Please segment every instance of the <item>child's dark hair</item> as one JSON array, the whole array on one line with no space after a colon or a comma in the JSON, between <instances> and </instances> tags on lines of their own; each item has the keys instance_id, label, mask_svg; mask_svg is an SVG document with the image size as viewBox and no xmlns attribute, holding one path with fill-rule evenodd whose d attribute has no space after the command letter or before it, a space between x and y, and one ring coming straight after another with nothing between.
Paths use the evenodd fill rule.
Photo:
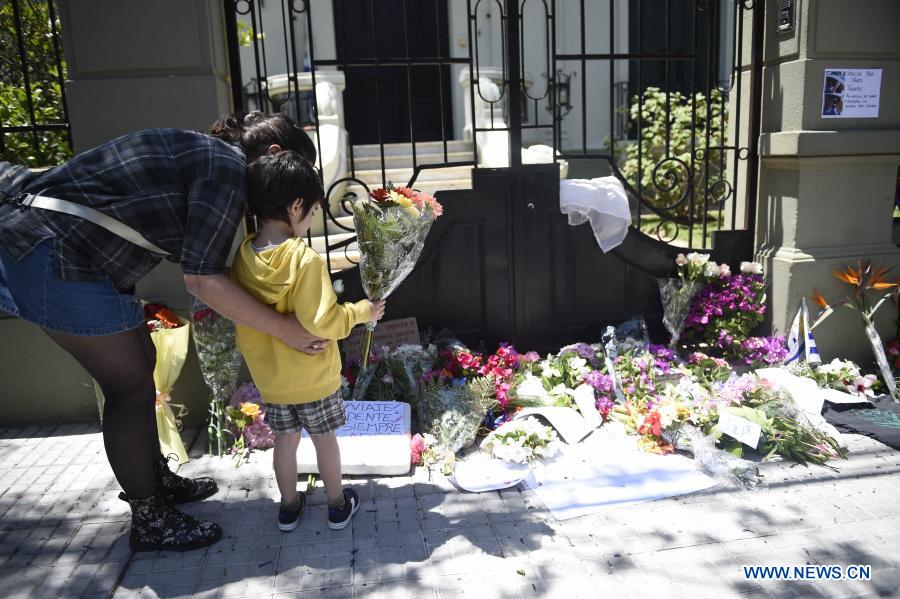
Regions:
<instances>
[{"instance_id":1,"label":"child's dark hair","mask_svg":"<svg viewBox=\"0 0 900 599\"><path fill-rule=\"evenodd\" d=\"M251 162L247 169L247 189L249 210L261 220L274 220L290 223L288 212L288 208L297 198L301 199L303 217L324 199L324 191L317 172L305 158L296 152L287 150L273 155L264 155Z\"/></svg>"}]
</instances>

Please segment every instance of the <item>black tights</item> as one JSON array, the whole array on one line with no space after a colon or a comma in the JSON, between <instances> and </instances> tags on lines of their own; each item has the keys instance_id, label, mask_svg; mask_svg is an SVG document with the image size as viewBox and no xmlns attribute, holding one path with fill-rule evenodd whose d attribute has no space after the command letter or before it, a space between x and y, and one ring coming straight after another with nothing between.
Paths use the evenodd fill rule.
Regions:
<instances>
[{"instance_id":1,"label":"black tights","mask_svg":"<svg viewBox=\"0 0 900 599\"><path fill-rule=\"evenodd\" d=\"M108 336L76 336L44 330L53 340L76 359L100 385L105 397L103 416L103 438L108 459L113 471L125 494L134 499L146 498L157 494L157 486L153 471L153 461L160 456L155 411L155 387L153 379L155 360L155 348L145 326L133 330Z\"/></svg>"}]
</instances>

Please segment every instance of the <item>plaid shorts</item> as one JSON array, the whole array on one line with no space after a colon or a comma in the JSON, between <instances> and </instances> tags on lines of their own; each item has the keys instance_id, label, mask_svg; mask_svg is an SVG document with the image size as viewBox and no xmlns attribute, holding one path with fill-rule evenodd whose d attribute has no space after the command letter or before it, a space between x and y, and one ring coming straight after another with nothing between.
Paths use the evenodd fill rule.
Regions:
<instances>
[{"instance_id":1,"label":"plaid shorts","mask_svg":"<svg viewBox=\"0 0 900 599\"><path fill-rule=\"evenodd\" d=\"M323 434L332 432L343 426L346 422L346 415L340 389L326 398L314 402L299 404L266 404L266 410L265 421L275 434L285 434L299 432L304 429L310 434Z\"/></svg>"}]
</instances>

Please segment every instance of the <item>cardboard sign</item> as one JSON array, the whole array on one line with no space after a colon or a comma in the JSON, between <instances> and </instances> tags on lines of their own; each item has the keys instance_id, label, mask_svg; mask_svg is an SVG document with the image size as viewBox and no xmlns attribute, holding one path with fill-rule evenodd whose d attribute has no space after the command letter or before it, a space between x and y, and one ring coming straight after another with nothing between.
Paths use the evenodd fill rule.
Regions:
<instances>
[{"instance_id":1,"label":"cardboard sign","mask_svg":"<svg viewBox=\"0 0 900 599\"><path fill-rule=\"evenodd\" d=\"M405 417L410 405L399 402L371 401L346 401L345 405L347 417L347 424L336 431L336 436L357 436L366 435L371 436L394 435L405 435L409 433L409 422Z\"/></svg>"},{"instance_id":2,"label":"cardboard sign","mask_svg":"<svg viewBox=\"0 0 900 599\"><path fill-rule=\"evenodd\" d=\"M416 319L413 317L383 322L379 322L373 332L372 351L378 351L383 347L395 348L405 344L420 344L420 337ZM354 328L350 335L345 339L341 343L345 358L352 360L361 358L366 331L364 326L359 326Z\"/></svg>"},{"instance_id":3,"label":"cardboard sign","mask_svg":"<svg viewBox=\"0 0 900 599\"><path fill-rule=\"evenodd\" d=\"M395 475L408 473L410 466L410 435L411 413L410 405L403 402L369 401L344 401L347 423L336 431L341 454L343 474L368 474ZM298 472L318 472L315 449L307 433L304 430L298 449Z\"/></svg>"},{"instance_id":4,"label":"cardboard sign","mask_svg":"<svg viewBox=\"0 0 900 599\"><path fill-rule=\"evenodd\" d=\"M822 107L822 118L877 118L879 114L880 93L882 74L882 69L878 68L869 69L825 68L824 73L824 81Z\"/></svg>"},{"instance_id":5,"label":"cardboard sign","mask_svg":"<svg viewBox=\"0 0 900 599\"><path fill-rule=\"evenodd\" d=\"M718 428L721 432L754 449L757 448L761 434L761 429L760 425L726 411L723 411L719 413Z\"/></svg>"}]
</instances>

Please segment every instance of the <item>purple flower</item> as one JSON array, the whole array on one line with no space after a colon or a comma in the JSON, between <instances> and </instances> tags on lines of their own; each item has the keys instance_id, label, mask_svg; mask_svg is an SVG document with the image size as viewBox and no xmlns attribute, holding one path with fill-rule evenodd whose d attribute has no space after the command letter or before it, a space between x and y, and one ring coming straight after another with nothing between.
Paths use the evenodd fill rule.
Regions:
<instances>
[{"instance_id":1,"label":"purple flower","mask_svg":"<svg viewBox=\"0 0 900 599\"><path fill-rule=\"evenodd\" d=\"M254 422L243 429L243 435L247 447L251 449L267 449L274 446L275 439L275 435L265 422L265 415L261 414Z\"/></svg>"},{"instance_id":2,"label":"purple flower","mask_svg":"<svg viewBox=\"0 0 900 599\"><path fill-rule=\"evenodd\" d=\"M581 358L587 360L590 365L595 368L599 367L600 363L597 350L586 343L579 342L564 347L560 349L559 354L570 353L575 353Z\"/></svg>"},{"instance_id":3,"label":"purple flower","mask_svg":"<svg viewBox=\"0 0 900 599\"><path fill-rule=\"evenodd\" d=\"M597 370L590 372L583 377L583 382L594 388L597 393L602 394L608 394L612 392L613 388L613 382L611 377Z\"/></svg>"},{"instance_id":4,"label":"purple flower","mask_svg":"<svg viewBox=\"0 0 900 599\"><path fill-rule=\"evenodd\" d=\"M524 360L531 363L539 361L541 359L539 354L534 351L529 351L523 355Z\"/></svg>"},{"instance_id":5,"label":"purple flower","mask_svg":"<svg viewBox=\"0 0 900 599\"><path fill-rule=\"evenodd\" d=\"M260 392L253 382L247 382L236 389L235 391L229 400L228 406L235 407L239 407L241 403L248 402L262 404Z\"/></svg>"}]
</instances>

